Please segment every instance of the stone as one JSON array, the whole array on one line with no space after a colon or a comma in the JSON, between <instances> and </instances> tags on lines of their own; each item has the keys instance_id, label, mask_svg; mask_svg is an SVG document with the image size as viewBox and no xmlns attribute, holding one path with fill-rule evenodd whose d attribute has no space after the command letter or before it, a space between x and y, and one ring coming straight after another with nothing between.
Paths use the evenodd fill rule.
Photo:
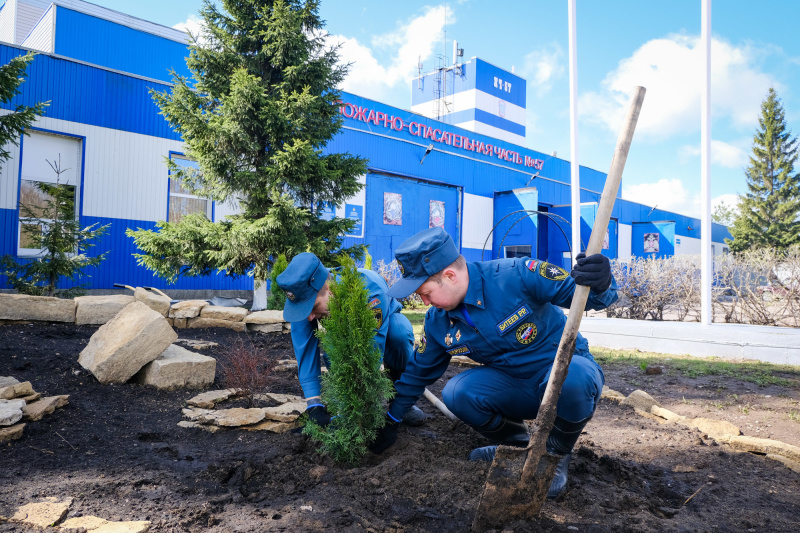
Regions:
<instances>
[{"instance_id":1,"label":"stone","mask_svg":"<svg viewBox=\"0 0 800 533\"><path fill-rule=\"evenodd\" d=\"M465 356L452 356L451 359L451 363L457 364L463 366L480 366L480 364Z\"/></svg>"},{"instance_id":2,"label":"stone","mask_svg":"<svg viewBox=\"0 0 800 533\"><path fill-rule=\"evenodd\" d=\"M24 428L26 424L24 423L20 423L8 427L4 427L0 428L0 443L3 443L18 439L22 437Z\"/></svg>"},{"instance_id":3,"label":"stone","mask_svg":"<svg viewBox=\"0 0 800 533\"><path fill-rule=\"evenodd\" d=\"M34 393L26 396L22 396L18 398L24 400L27 402L25 403L31 403L37 400L42 397L41 393L36 392Z\"/></svg>"},{"instance_id":4,"label":"stone","mask_svg":"<svg viewBox=\"0 0 800 533\"><path fill-rule=\"evenodd\" d=\"M183 408L182 411L183 416L187 418L191 421L198 421L201 416L210 415L214 411L210 409L200 408Z\"/></svg>"},{"instance_id":5,"label":"stone","mask_svg":"<svg viewBox=\"0 0 800 533\"><path fill-rule=\"evenodd\" d=\"M282 332L285 333L290 333L291 331L291 324L287 322L285 323L284 323Z\"/></svg>"},{"instance_id":6,"label":"stone","mask_svg":"<svg viewBox=\"0 0 800 533\"><path fill-rule=\"evenodd\" d=\"M322 465L316 465L309 470L309 476L317 482L319 482L324 475L328 473L328 468Z\"/></svg>"},{"instance_id":7,"label":"stone","mask_svg":"<svg viewBox=\"0 0 800 533\"><path fill-rule=\"evenodd\" d=\"M243 429L250 431L267 431L275 433L284 433L296 428L300 425L298 421L290 422L279 422L271 420L264 420L256 424L244 427Z\"/></svg>"},{"instance_id":8,"label":"stone","mask_svg":"<svg viewBox=\"0 0 800 533\"><path fill-rule=\"evenodd\" d=\"M186 344L189 348L196 349L203 349L218 346L218 343L210 341L199 340L191 339L182 339L180 338L175 342L181 344Z\"/></svg>"},{"instance_id":9,"label":"stone","mask_svg":"<svg viewBox=\"0 0 800 533\"><path fill-rule=\"evenodd\" d=\"M717 439L730 435L731 436L736 436L742 434L739 428L730 422L705 418L695 418L685 422L688 426L696 428L711 437Z\"/></svg>"},{"instance_id":10,"label":"stone","mask_svg":"<svg viewBox=\"0 0 800 533\"><path fill-rule=\"evenodd\" d=\"M283 318L283 311L279 310L264 310L251 313L244 318L244 322L248 324L270 324L279 323L283 324L285 322Z\"/></svg>"},{"instance_id":11,"label":"stone","mask_svg":"<svg viewBox=\"0 0 800 533\"><path fill-rule=\"evenodd\" d=\"M283 326L281 323L267 324L248 323L246 326L248 331L262 333L270 333L283 332Z\"/></svg>"},{"instance_id":12,"label":"stone","mask_svg":"<svg viewBox=\"0 0 800 533\"><path fill-rule=\"evenodd\" d=\"M236 393L236 389L225 389L221 390L216 390L204 392L193 397L186 401L187 405L207 409L211 409L218 403L227 400Z\"/></svg>"},{"instance_id":13,"label":"stone","mask_svg":"<svg viewBox=\"0 0 800 533\"><path fill-rule=\"evenodd\" d=\"M113 318L125 307L136 300L130 295L106 295L104 296L83 296L75 298L76 306L76 312L75 323L78 325L86 324L91 325L99 325L104 324Z\"/></svg>"},{"instance_id":14,"label":"stone","mask_svg":"<svg viewBox=\"0 0 800 533\"><path fill-rule=\"evenodd\" d=\"M60 528L67 529L83 529L88 533L146 533L150 528L150 521L127 521L117 522L111 521L95 516L83 516L81 517L71 518L60 524Z\"/></svg>"},{"instance_id":15,"label":"stone","mask_svg":"<svg viewBox=\"0 0 800 533\"><path fill-rule=\"evenodd\" d=\"M202 424L209 424L226 427L246 426L260 422L265 418L265 414L262 409L256 408L232 408L212 411L204 415L200 415L197 421Z\"/></svg>"},{"instance_id":16,"label":"stone","mask_svg":"<svg viewBox=\"0 0 800 533\"><path fill-rule=\"evenodd\" d=\"M209 305L207 301L203 300L186 300L175 303L171 306L168 316L174 318L193 318L198 316L203 308Z\"/></svg>"},{"instance_id":17,"label":"stone","mask_svg":"<svg viewBox=\"0 0 800 533\"><path fill-rule=\"evenodd\" d=\"M256 400L265 401L282 404L286 403L295 402L303 402L304 400L302 397L295 395L275 393L264 393L262 394L255 394L254 397Z\"/></svg>"},{"instance_id":18,"label":"stone","mask_svg":"<svg viewBox=\"0 0 800 533\"><path fill-rule=\"evenodd\" d=\"M177 335L162 315L141 302L134 302L126 307L111 320L99 328L90 339L86 347L80 354L78 361L81 366L90 371L102 383L124 383L136 374L143 366L157 358L177 339Z\"/></svg>"},{"instance_id":19,"label":"stone","mask_svg":"<svg viewBox=\"0 0 800 533\"><path fill-rule=\"evenodd\" d=\"M192 329L199 328L225 328L240 332L246 331L246 326L242 321L235 322L219 319L198 317L188 319L187 327Z\"/></svg>"},{"instance_id":20,"label":"stone","mask_svg":"<svg viewBox=\"0 0 800 533\"><path fill-rule=\"evenodd\" d=\"M10 426L22 419L23 413L23 409L27 403L23 400L19 399L5 400L7 399L0 399L0 426Z\"/></svg>"},{"instance_id":21,"label":"stone","mask_svg":"<svg viewBox=\"0 0 800 533\"><path fill-rule=\"evenodd\" d=\"M226 320L232 322L240 322L248 315L248 311L246 309L239 307L229 307L208 305L208 306L201 308L200 317L204 318Z\"/></svg>"},{"instance_id":22,"label":"stone","mask_svg":"<svg viewBox=\"0 0 800 533\"><path fill-rule=\"evenodd\" d=\"M659 405L658 402L647 393L641 390L632 391L629 396L620 402L620 405L631 406L629 407L637 408L647 413L649 413L653 405Z\"/></svg>"},{"instance_id":23,"label":"stone","mask_svg":"<svg viewBox=\"0 0 800 533\"><path fill-rule=\"evenodd\" d=\"M721 440L737 450L768 455L779 455L793 461L800 461L800 447L774 440L747 436L728 436Z\"/></svg>"},{"instance_id":24,"label":"stone","mask_svg":"<svg viewBox=\"0 0 800 533\"><path fill-rule=\"evenodd\" d=\"M161 390L171 390L179 388L202 388L212 384L214 380L216 367L216 359L194 352L173 343L157 358L143 367L133 378L134 382L155 387Z\"/></svg>"},{"instance_id":25,"label":"stone","mask_svg":"<svg viewBox=\"0 0 800 533\"><path fill-rule=\"evenodd\" d=\"M27 320L53 322L75 322L75 300L40 296L32 296L20 294L8 294L0 293L0 320Z\"/></svg>"},{"instance_id":26,"label":"stone","mask_svg":"<svg viewBox=\"0 0 800 533\"><path fill-rule=\"evenodd\" d=\"M685 423L686 417L675 413L667 409L660 407L656 405L653 405L649 412L669 422Z\"/></svg>"},{"instance_id":27,"label":"stone","mask_svg":"<svg viewBox=\"0 0 800 533\"><path fill-rule=\"evenodd\" d=\"M188 421L181 421L176 424L180 427L190 429L201 429L208 432L213 433L223 430L223 428L218 426L201 424L196 422Z\"/></svg>"},{"instance_id":28,"label":"stone","mask_svg":"<svg viewBox=\"0 0 800 533\"><path fill-rule=\"evenodd\" d=\"M141 287L136 287L134 293L134 298L135 300L143 303L166 318L168 316L171 305L171 300L167 297L147 290Z\"/></svg>"},{"instance_id":29,"label":"stone","mask_svg":"<svg viewBox=\"0 0 800 533\"><path fill-rule=\"evenodd\" d=\"M272 371L281 373L286 372L290 372L297 371L297 364L296 360L278 360Z\"/></svg>"},{"instance_id":30,"label":"stone","mask_svg":"<svg viewBox=\"0 0 800 533\"><path fill-rule=\"evenodd\" d=\"M15 378L8 376L4 377L0 377L0 399L11 399L18 398L35 394L30 381L20 382Z\"/></svg>"},{"instance_id":31,"label":"stone","mask_svg":"<svg viewBox=\"0 0 800 533\"><path fill-rule=\"evenodd\" d=\"M601 395L601 399L606 399L621 402L625 399L625 395L604 385Z\"/></svg>"},{"instance_id":32,"label":"stone","mask_svg":"<svg viewBox=\"0 0 800 533\"><path fill-rule=\"evenodd\" d=\"M663 373L663 368L659 366L649 366L651 365L647 366L645 370L645 374L650 375L659 375Z\"/></svg>"},{"instance_id":33,"label":"stone","mask_svg":"<svg viewBox=\"0 0 800 533\"><path fill-rule=\"evenodd\" d=\"M23 408L23 415L26 420L33 421L41 420L44 416L53 413L56 409L64 406L68 404L69 395L61 395L57 396L46 397L26 405Z\"/></svg>"},{"instance_id":34,"label":"stone","mask_svg":"<svg viewBox=\"0 0 800 533\"><path fill-rule=\"evenodd\" d=\"M23 523L34 527L45 528L54 525L63 519L69 511L73 498L68 498L63 501L59 501L58 498L51 497L42 502L27 504L18 508L14 515L10 517L10 521Z\"/></svg>"},{"instance_id":35,"label":"stone","mask_svg":"<svg viewBox=\"0 0 800 533\"><path fill-rule=\"evenodd\" d=\"M800 461L796 461L792 460L780 455L772 454L768 454L765 456L769 459L774 460L780 462L790 469L800 474Z\"/></svg>"},{"instance_id":36,"label":"stone","mask_svg":"<svg viewBox=\"0 0 800 533\"><path fill-rule=\"evenodd\" d=\"M275 421L284 422L291 422L297 419L306 409L306 402L304 401L285 403L279 406L262 408L265 418Z\"/></svg>"},{"instance_id":37,"label":"stone","mask_svg":"<svg viewBox=\"0 0 800 533\"><path fill-rule=\"evenodd\" d=\"M173 318L175 319L170 319L174 328L183 329L187 328L187 319L185 318Z\"/></svg>"}]
</instances>

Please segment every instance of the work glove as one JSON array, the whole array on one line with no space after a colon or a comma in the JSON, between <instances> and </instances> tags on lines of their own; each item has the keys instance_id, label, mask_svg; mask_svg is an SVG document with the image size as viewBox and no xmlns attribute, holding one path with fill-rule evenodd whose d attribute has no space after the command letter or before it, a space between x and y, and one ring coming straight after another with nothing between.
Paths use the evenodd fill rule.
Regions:
<instances>
[{"instance_id":1,"label":"work glove","mask_svg":"<svg viewBox=\"0 0 800 533\"><path fill-rule=\"evenodd\" d=\"M609 259L605 256L601 254L596 254L588 257L582 252L576 256L576 262L570 274L574 279L576 284L587 286L593 291L598 292L602 292L606 290L610 287L612 281L612 277Z\"/></svg>"},{"instance_id":2,"label":"work glove","mask_svg":"<svg viewBox=\"0 0 800 533\"><path fill-rule=\"evenodd\" d=\"M308 407L305 414L309 420L313 421L317 424L322 427L326 427L331 421L331 417L327 411L326 407L321 404L315 404Z\"/></svg>"},{"instance_id":3,"label":"work glove","mask_svg":"<svg viewBox=\"0 0 800 533\"><path fill-rule=\"evenodd\" d=\"M380 429L374 442L367 447L375 454L380 454L391 446L396 442L399 422L394 419L387 413L384 427Z\"/></svg>"}]
</instances>

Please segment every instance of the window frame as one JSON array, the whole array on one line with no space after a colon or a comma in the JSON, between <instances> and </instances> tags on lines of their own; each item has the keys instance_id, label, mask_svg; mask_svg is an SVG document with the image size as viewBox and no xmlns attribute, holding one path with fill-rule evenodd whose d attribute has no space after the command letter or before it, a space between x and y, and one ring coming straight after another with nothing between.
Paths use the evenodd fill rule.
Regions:
<instances>
[{"instance_id":1,"label":"window frame","mask_svg":"<svg viewBox=\"0 0 800 533\"><path fill-rule=\"evenodd\" d=\"M170 219L170 206L172 197L193 199L206 201L206 206L205 215L210 221L214 222L215 210L215 203L212 199L192 194L172 192L172 183L173 181L171 169L168 169L167 191L166 222L178 222ZM169 151L169 159L174 162L177 159L187 161L196 162L181 152L173 151ZM182 189L182 185L178 184Z\"/></svg>"}]
</instances>

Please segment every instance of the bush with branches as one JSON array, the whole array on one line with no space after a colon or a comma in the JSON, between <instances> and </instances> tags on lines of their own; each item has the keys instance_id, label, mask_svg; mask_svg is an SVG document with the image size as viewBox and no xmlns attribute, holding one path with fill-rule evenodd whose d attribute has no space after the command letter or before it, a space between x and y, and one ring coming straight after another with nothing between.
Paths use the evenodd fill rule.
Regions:
<instances>
[{"instance_id":1,"label":"bush with branches","mask_svg":"<svg viewBox=\"0 0 800 533\"><path fill-rule=\"evenodd\" d=\"M396 259L387 264L382 258L375 265L374 269L386 282L389 287L391 286L402 277ZM413 309L425 307L425 305L417 293L412 293L408 297L401 299L401 301L406 309Z\"/></svg>"},{"instance_id":2,"label":"bush with branches","mask_svg":"<svg viewBox=\"0 0 800 533\"><path fill-rule=\"evenodd\" d=\"M219 365L221 372L221 383L226 388L236 390L236 396L246 399L249 407L254 407L255 403L254 395L265 388L276 362L276 358L270 355L266 350L252 342L249 338L240 337L232 344L227 358L219 360Z\"/></svg>"}]
</instances>

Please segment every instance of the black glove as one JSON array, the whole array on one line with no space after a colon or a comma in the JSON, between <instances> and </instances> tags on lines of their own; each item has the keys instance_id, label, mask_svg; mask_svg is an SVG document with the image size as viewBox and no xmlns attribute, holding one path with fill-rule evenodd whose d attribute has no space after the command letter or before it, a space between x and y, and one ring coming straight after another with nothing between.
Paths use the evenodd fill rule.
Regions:
<instances>
[{"instance_id":1,"label":"black glove","mask_svg":"<svg viewBox=\"0 0 800 533\"><path fill-rule=\"evenodd\" d=\"M380 454L391 446L396 442L399 423L392 418L387 413L386 418L386 422L383 428L380 429L374 442L367 447L375 454Z\"/></svg>"},{"instance_id":2,"label":"black glove","mask_svg":"<svg viewBox=\"0 0 800 533\"><path fill-rule=\"evenodd\" d=\"M610 287L612 281L612 277L609 259L605 256L601 254L596 254L588 257L582 252L576 256L576 263L570 274L574 279L577 284L587 286L592 290L596 292L602 292L606 290Z\"/></svg>"},{"instance_id":3,"label":"black glove","mask_svg":"<svg viewBox=\"0 0 800 533\"><path fill-rule=\"evenodd\" d=\"M317 424L322 427L326 427L331 421L331 417L327 411L326 407L321 404L315 404L308 408L305 413L308 419L313 421Z\"/></svg>"}]
</instances>

